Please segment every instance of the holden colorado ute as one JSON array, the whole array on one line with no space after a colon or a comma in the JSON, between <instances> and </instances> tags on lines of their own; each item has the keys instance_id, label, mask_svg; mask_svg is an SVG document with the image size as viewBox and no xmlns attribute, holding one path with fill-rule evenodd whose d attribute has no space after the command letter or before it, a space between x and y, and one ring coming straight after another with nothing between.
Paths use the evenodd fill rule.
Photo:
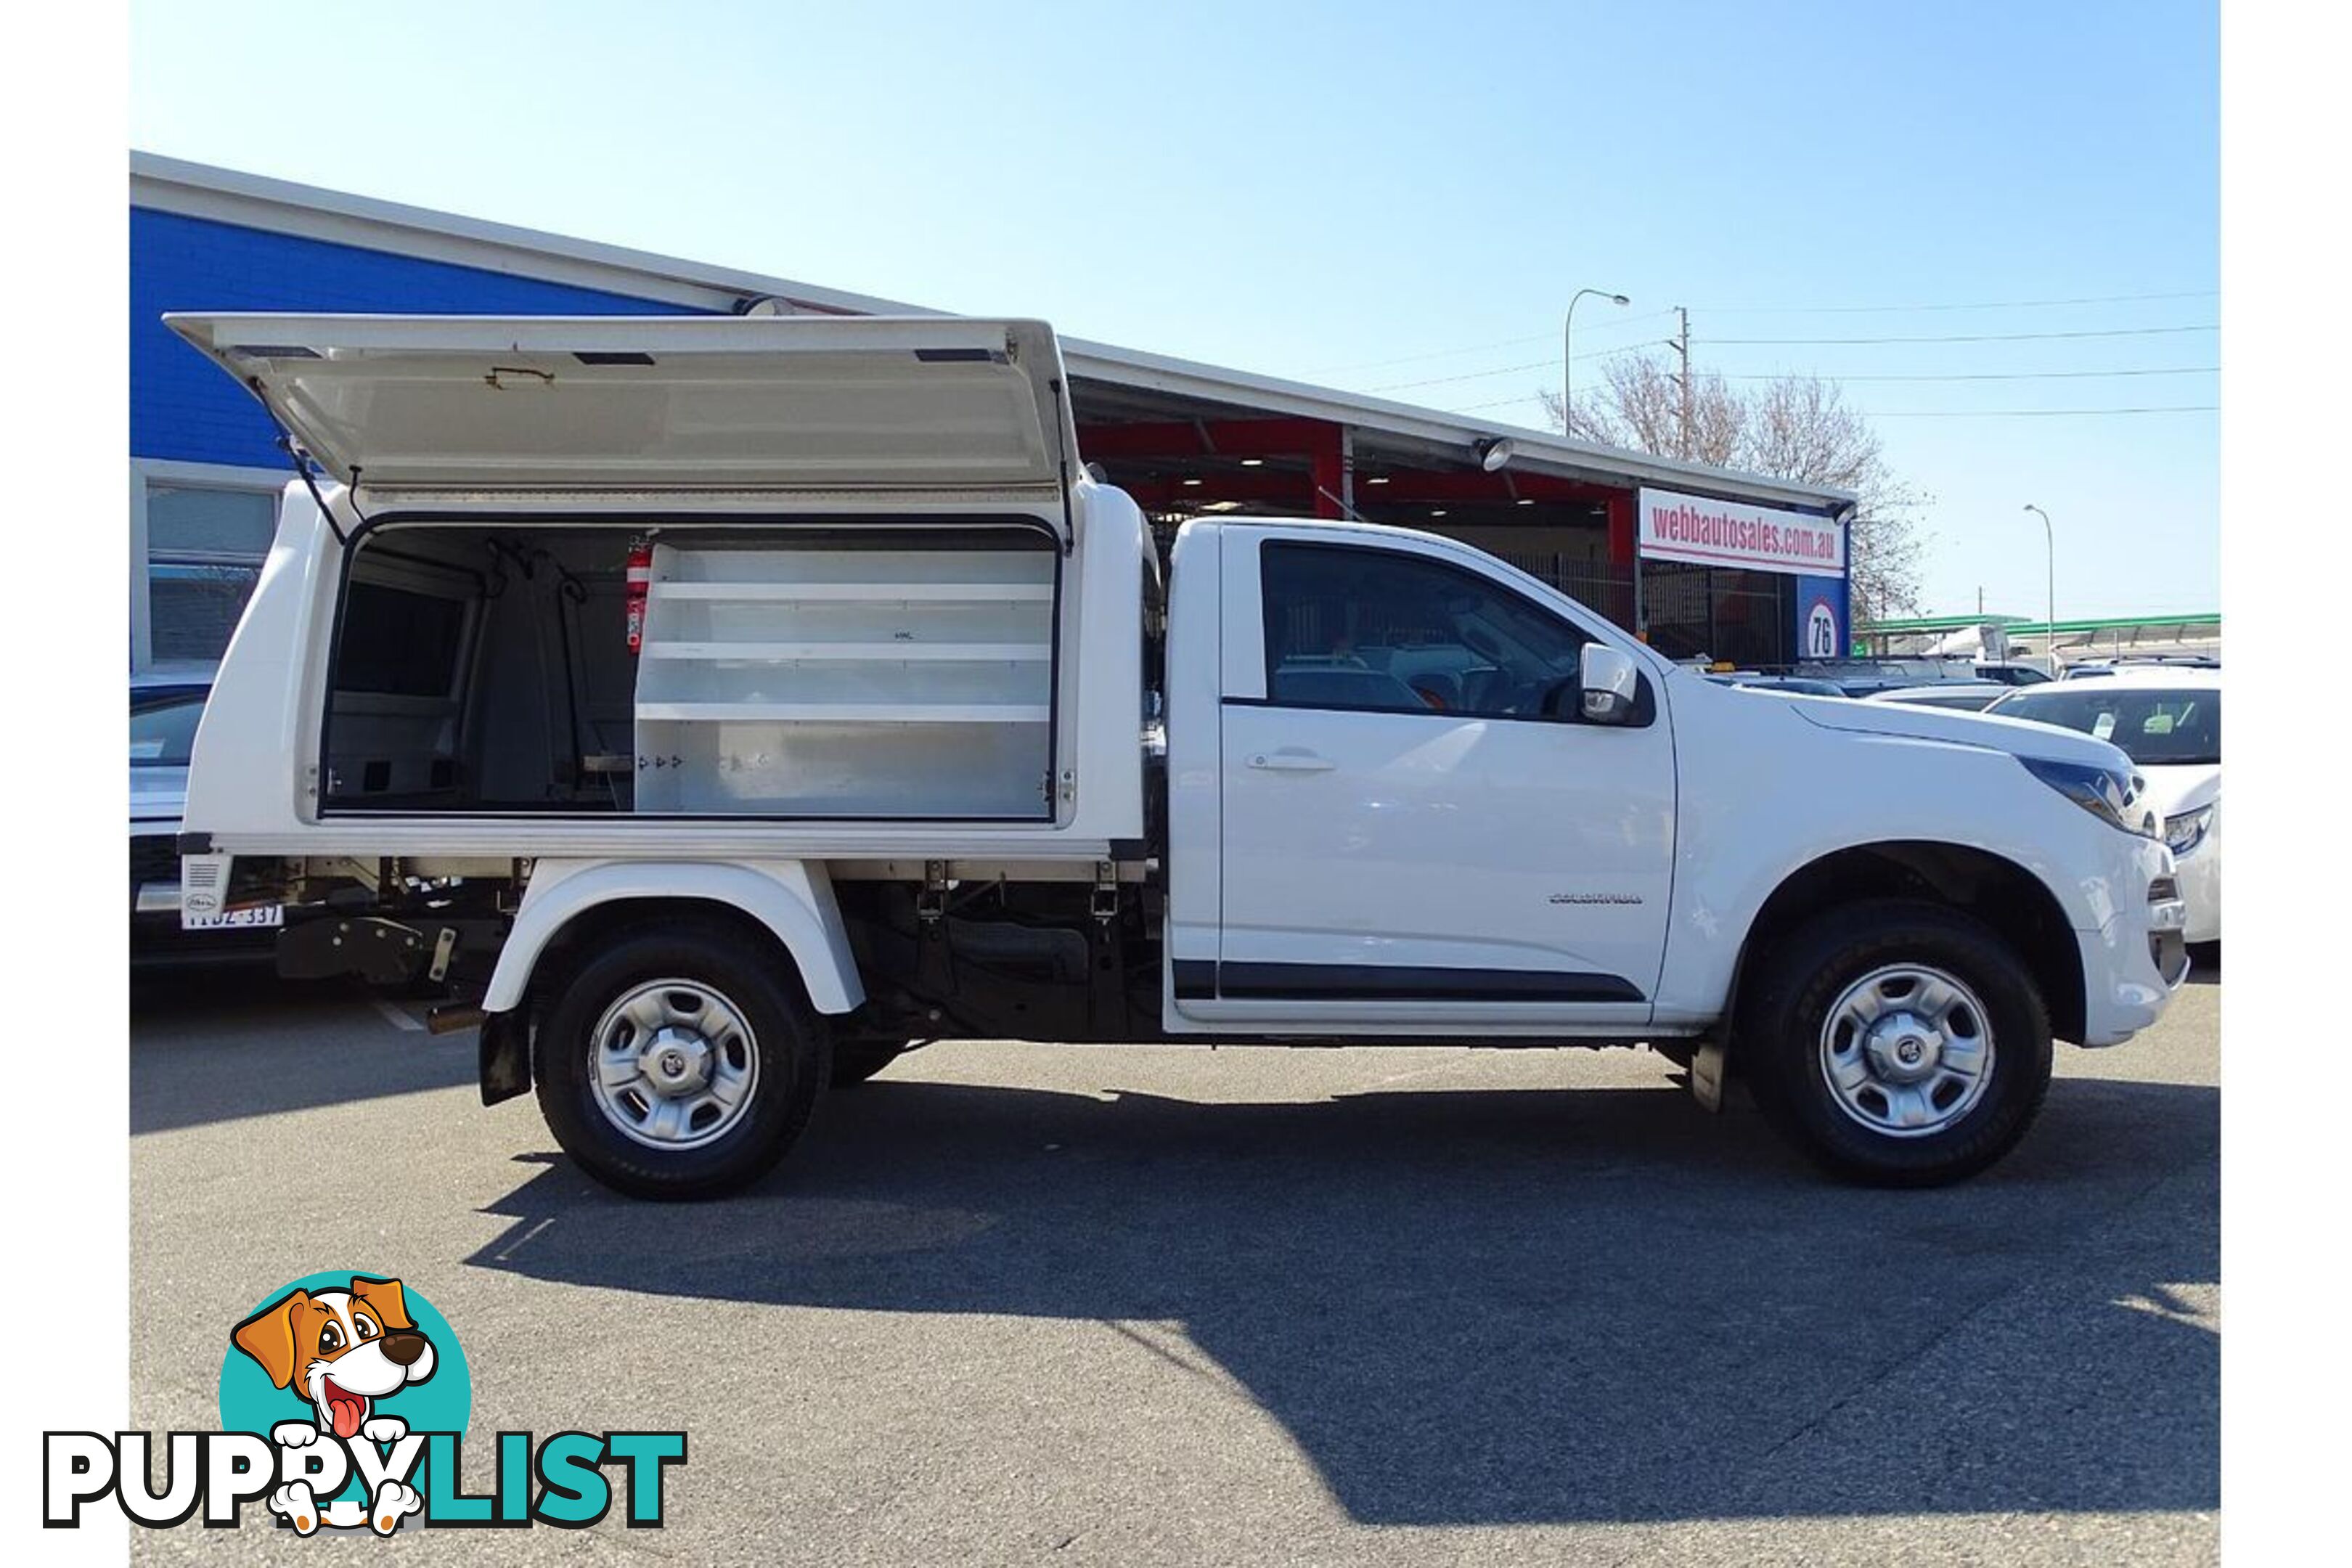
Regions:
<instances>
[{"instance_id":1,"label":"holden colorado ute","mask_svg":"<svg viewBox=\"0 0 2352 1568\"><path fill-rule=\"evenodd\" d=\"M819 1099L929 1039L1648 1046L1684 1064L1710 1107L1736 1074L1778 1128L1835 1173L1884 1184L1941 1184L1979 1170L2019 1142L2046 1092L2054 1039L2109 1047L2154 1022L2186 969L2173 864L2136 808L2128 762L2103 741L2047 727L1895 705L1764 696L1709 684L1546 584L1458 542L1387 527L1248 516L1189 521L1163 562L1138 505L1082 467L1055 338L1042 322L956 319L530 319L174 315L170 325L257 395L287 433L300 474L196 735L182 847L189 915L280 908L280 972L459 986L437 1024L478 1027L484 1102L532 1091L562 1147L603 1183L652 1197L719 1194L760 1177L799 1139Z\"/></svg>"}]
</instances>

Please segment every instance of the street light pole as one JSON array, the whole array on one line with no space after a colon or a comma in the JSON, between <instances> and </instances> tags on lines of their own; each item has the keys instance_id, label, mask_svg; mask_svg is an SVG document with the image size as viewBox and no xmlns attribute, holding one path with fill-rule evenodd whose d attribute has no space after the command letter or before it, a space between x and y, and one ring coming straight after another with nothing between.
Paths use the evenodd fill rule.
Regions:
<instances>
[{"instance_id":1,"label":"street light pole","mask_svg":"<svg viewBox=\"0 0 2352 1568\"><path fill-rule=\"evenodd\" d=\"M2048 514L2039 506L2029 503L2022 510L2039 515L2045 527L2047 588L2045 635L2045 653L2050 674L2053 679L2059 676L2059 670L2055 649L2054 532Z\"/></svg>"},{"instance_id":2,"label":"street light pole","mask_svg":"<svg viewBox=\"0 0 2352 1568\"><path fill-rule=\"evenodd\" d=\"M1572 383L1572 321L1576 304L1586 295L1601 297L1621 307L1630 304L1629 297L1600 289L1586 288L1579 290L1571 298L1566 312L1563 335L1563 395L1562 412L1564 435L1573 437Z\"/></svg>"}]
</instances>

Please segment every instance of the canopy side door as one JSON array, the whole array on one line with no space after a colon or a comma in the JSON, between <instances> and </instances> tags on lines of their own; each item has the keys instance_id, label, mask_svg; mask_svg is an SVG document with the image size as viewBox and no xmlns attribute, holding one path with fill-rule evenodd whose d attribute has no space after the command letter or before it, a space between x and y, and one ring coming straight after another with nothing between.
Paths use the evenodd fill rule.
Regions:
<instances>
[{"instance_id":1,"label":"canopy side door","mask_svg":"<svg viewBox=\"0 0 2352 1568\"><path fill-rule=\"evenodd\" d=\"M414 491L951 491L1054 498L1053 518L1069 545L1066 495L1077 459L1066 378L1055 338L1045 322L934 318L680 317L518 318L170 314L165 323L246 385L307 453L366 501L384 506Z\"/></svg>"}]
</instances>

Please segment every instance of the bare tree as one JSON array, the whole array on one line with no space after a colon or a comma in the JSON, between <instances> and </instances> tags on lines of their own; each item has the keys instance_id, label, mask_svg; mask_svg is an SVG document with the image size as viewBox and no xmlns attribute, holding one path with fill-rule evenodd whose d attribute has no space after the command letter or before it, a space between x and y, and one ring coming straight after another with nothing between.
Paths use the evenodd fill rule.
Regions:
<instances>
[{"instance_id":1,"label":"bare tree","mask_svg":"<svg viewBox=\"0 0 2352 1568\"><path fill-rule=\"evenodd\" d=\"M1605 362L1602 385L1577 399L1575 426L1578 436L1617 447L1852 491L1860 502L1849 538L1853 611L1857 621L1916 612L1926 538L1920 517L1929 499L1891 471L1877 435L1833 382L1792 374L1741 391L1718 375L1693 374L1685 429L1685 392L1678 379L1655 357L1630 353ZM1543 401L1551 424L1563 426L1560 398L1547 392Z\"/></svg>"}]
</instances>

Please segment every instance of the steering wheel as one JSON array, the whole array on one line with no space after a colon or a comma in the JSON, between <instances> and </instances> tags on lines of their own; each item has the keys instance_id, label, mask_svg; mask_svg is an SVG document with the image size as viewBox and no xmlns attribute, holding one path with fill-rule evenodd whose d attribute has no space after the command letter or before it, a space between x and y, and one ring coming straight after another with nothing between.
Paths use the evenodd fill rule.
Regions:
<instances>
[{"instance_id":1,"label":"steering wheel","mask_svg":"<svg viewBox=\"0 0 2352 1568\"><path fill-rule=\"evenodd\" d=\"M1511 677L1507 684L1508 700L1503 706L1503 711L1514 715L1533 714L1538 712L1543 690L1543 683L1538 680L1517 678L1514 672L1505 671L1506 675Z\"/></svg>"}]
</instances>

